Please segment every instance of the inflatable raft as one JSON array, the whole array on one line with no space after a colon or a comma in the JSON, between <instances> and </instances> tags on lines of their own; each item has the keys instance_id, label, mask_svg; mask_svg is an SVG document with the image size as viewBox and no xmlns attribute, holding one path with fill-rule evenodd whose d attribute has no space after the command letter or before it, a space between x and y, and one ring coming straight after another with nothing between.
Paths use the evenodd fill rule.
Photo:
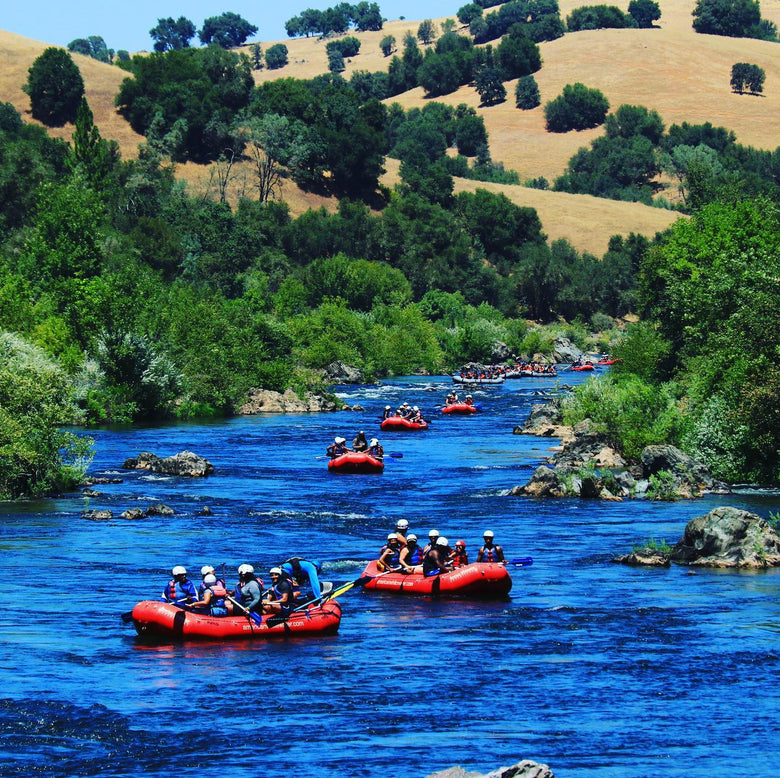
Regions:
<instances>
[{"instance_id":1,"label":"inflatable raft","mask_svg":"<svg viewBox=\"0 0 780 778\"><path fill-rule=\"evenodd\" d=\"M278 637L324 635L337 633L341 618L341 607L337 601L332 600L320 605L315 605L292 614L285 620L273 615L261 616L261 625L245 615L237 616L215 617L186 610L169 603L158 601L144 601L137 604L132 610L132 621L139 636L148 639L189 640L226 640L263 639Z\"/></svg>"},{"instance_id":2,"label":"inflatable raft","mask_svg":"<svg viewBox=\"0 0 780 778\"><path fill-rule=\"evenodd\" d=\"M465 403L455 403L443 406L442 413L446 414L465 415L473 414L477 412L477 408L473 405Z\"/></svg>"},{"instance_id":3,"label":"inflatable raft","mask_svg":"<svg viewBox=\"0 0 780 778\"><path fill-rule=\"evenodd\" d=\"M586 363L581 365L573 365L571 368L572 371L593 371L594 367L592 364Z\"/></svg>"},{"instance_id":4,"label":"inflatable raft","mask_svg":"<svg viewBox=\"0 0 780 778\"><path fill-rule=\"evenodd\" d=\"M424 420L420 422L415 422L400 416L392 416L383 420L380 425L380 429L385 432L415 430L424 430L428 429L428 425Z\"/></svg>"},{"instance_id":5,"label":"inflatable raft","mask_svg":"<svg viewBox=\"0 0 780 778\"><path fill-rule=\"evenodd\" d=\"M421 574L406 574L393 572L381 574L376 561L371 561L364 571L362 576L377 576L365 584L366 589L402 594L448 597L465 597L479 599L499 599L505 597L512 589L512 580L505 565L494 563L473 563L456 569L451 572L435 576L426 577Z\"/></svg>"},{"instance_id":6,"label":"inflatable raft","mask_svg":"<svg viewBox=\"0 0 780 778\"><path fill-rule=\"evenodd\" d=\"M457 374L453 374L452 377L453 383L474 386L486 386L503 384L505 380L503 375L496 376L488 378L489 377L468 377Z\"/></svg>"},{"instance_id":7,"label":"inflatable raft","mask_svg":"<svg viewBox=\"0 0 780 778\"><path fill-rule=\"evenodd\" d=\"M329 472L338 473L356 473L360 474L371 473L381 473L384 468L384 463L367 453L359 452L349 452L328 461L328 468Z\"/></svg>"}]
</instances>

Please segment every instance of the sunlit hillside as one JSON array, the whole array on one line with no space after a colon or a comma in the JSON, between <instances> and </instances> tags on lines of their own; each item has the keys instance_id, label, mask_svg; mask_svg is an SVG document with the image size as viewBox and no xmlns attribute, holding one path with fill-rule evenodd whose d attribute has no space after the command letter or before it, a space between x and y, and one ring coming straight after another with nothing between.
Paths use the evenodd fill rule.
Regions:
<instances>
[{"instance_id":1,"label":"sunlit hillside","mask_svg":"<svg viewBox=\"0 0 780 778\"><path fill-rule=\"evenodd\" d=\"M740 143L766 149L776 149L780 135L780 44L759 41L700 35L692 31L691 15L695 0L659 0L663 15L656 30L603 30L568 34L555 41L541 44L543 67L536 75L543 103L559 95L564 85L578 81L603 92L614 109L625 103L644 105L659 112L665 123L707 121L733 129ZM675 213L647 206L524 188L458 181L456 188L472 190L477 186L505 192L515 203L536 207L549 238L567 237L577 248L602 255L611 234L634 232L652 235L678 218ZM514 82L507 82L507 102L488 108L479 108L479 98L472 86L437 99L454 105L465 103L478 109L488 128L492 158L519 173L522 180L542 176L552 181L563 172L571 155L603 132L602 128L556 135L545 130L543 108L523 112L514 107ZM112 100L125 73L114 67L74 54L86 83L87 97L102 135L119 141L124 157L134 157L140 138L115 111ZM21 89L31 63L47 45L0 31L0 99L13 103L29 121L29 100ZM312 38L283 40L289 51L289 64L280 70L255 72L257 82L283 77L308 78L328 71L324 40ZM381 32L354 33L361 41L361 52L347 63L346 77L356 70L387 70L390 59L383 56L378 44L385 35L394 35L399 49L408 30L415 34L420 21L388 21ZM754 62L767 72L764 96L732 95L729 85L731 66L737 62ZM288 185L283 195L295 213L323 204L332 209L336 204ZM207 186L209 170L193 165L180 166L177 173L199 189ZM408 108L426 104L420 88L391 99ZM762 16L780 25L780 0L762 0ZM562 17L585 3L581 0L560 0ZM397 165L388 159L386 184L397 181ZM54 135L70 139L72 126L51 130ZM459 4L453 3L453 20ZM274 41L261 43L266 50Z\"/></svg>"}]
</instances>

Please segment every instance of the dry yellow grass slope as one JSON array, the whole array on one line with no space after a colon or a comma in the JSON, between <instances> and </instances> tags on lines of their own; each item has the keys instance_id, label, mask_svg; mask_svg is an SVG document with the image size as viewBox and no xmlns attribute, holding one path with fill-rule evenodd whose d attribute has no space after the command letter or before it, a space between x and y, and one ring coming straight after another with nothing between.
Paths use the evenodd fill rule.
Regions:
<instances>
[{"instance_id":1,"label":"dry yellow grass slope","mask_svg":"<svg viewBox=\"0 0 780 778\"><path fill-rule=\"evenodd\" d=\"M603 30L571 34L541 45L543 67L536 75L543 103L559 95L564 85L578 81L603 91L614 109L624 103L644 105L659 112L665 123L707 121L733 129L741 143L772 150L777 146L780 115L780 44L695 34L690 23L695 0L659 0L663 15L656 30ZM671 212L639 205L523 188L457 181L457 190L472 190L478 186L503 192L518 204L536 207L549 238L566 237L579 249L602 255L610 235L635 231L651 236L678 218ZM453 105L465 103L478 109L488 129L493 159L518 172L522 180L542 176L551 181L563 172L572 154L603 133L603 129L552 135L544 129L543 108L521 112L513 106L514 81L506 85L509 99L501 105L481 109L474 87L463 87L454 94L437 99ZM134 156L140 139L116 113L112 101L125 72L74 54L87 86L87 96L102 134L119 142L124 156ZM0 99L13 103L29 121L29 101L21 89L32 61L47 45L0 31ZM308 78L328 71L324 40L305 38L285 40L291 62L282 70L255 72L257 83L283 77ZM386 34L395 36L399 48L407 31L415 32L420 21L390 21L381 32L360 33L361 52L346 64L345 78L356 70L386 70L390 60L380 52L379 42ZM764 97L736 96L729 89L730 67L741 60L758 64L767 72ZM294 214L321 205L334 209L335 203L288 186L283 193ZM181 166L177 173L198 189L206 188L209 173L200 166ZM419 88L393 99L406 108L425 105L426 99ZM761 0L762 16L780 25L780 0ZM563 18L573 9L598 0L559 0ZM397 166L388 159L386 183L397 181ZM70 139L72 126L51 131L57 136ZM462 3L453 2L453 17ZM261 44L266 50L274 41Z\"/></svg>"}]
</instances>

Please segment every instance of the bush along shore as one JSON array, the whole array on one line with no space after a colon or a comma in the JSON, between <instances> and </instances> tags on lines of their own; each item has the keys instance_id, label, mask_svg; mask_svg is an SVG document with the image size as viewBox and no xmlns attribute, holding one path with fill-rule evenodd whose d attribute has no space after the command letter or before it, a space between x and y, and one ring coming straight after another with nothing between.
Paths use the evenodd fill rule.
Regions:
<instances>
[{"instance_id":1,"label":"bush along shore","mask_svg":"<svg viewBox=\"0 0 780 778\"><path fill-rule=\"evenodd\" d=\"M671 500L699 497L707 493L727 494L730 490L727 484L713 477L708 468L676 447L662 444L645 446L637 458L632 458L615 446L611 438L588 418L572 426L564 424L563 401L559 396L544 404L535 405L525 423L514 428L515 434L529 434L560 439L560 443L546 464L539 466L528 483L513 488L510 494L540 497L574 497L619 500L642 497L659 500Z\"/></svg>"}]
</instances>

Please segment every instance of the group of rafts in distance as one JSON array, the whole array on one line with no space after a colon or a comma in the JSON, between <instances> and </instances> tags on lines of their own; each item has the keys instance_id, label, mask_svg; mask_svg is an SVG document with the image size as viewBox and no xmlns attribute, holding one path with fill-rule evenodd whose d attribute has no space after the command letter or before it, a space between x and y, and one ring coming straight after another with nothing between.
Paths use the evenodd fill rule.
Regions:
<instances>
[{"instance_id":1,"label":"group of rafts in distance","mask_svg":"<svg viewBox=\"0 0 780 778\"><path fill-rule=\"evenodd\" d=\"M408 520L401 519L376 560L370 561L359 578L334 588L331 582L320 583L316 563L295 558L270 571L272 583L258 607L247 608L242 601L242 592L254 582L262 590L262 581L254 575L254 568L246 563L238 568L239 582L230 593L209 565L202 568L203 581L197 594L187 588L186 568L179 566L174 568L163 599L142 601L122 617L126 621L132 621L140 637L167 640L225 640L334 634L340 626L342 609L336 598L355 587L400 594L489 599L505 598L511 589L512 583L501 547L493 545L493 531L486 531L476 562L468 563L463 540L450 549L448 540L435 530L430 531L428 546L418 547L416 535L408 532ZM327 450L330 472L351 473L380 472L384 466L384 450L376 437L368 441L361 430L348 449L345 438L337 436ZM418 406L403 403L394 413L387 405L379 427L385 431L428 430L428 424ZM468 415L478 412L481 408L468 393L462 402L453 389L446 397L442 410L443 414ZM288 578L291 592L303 583L310 585L311 593L297 604L293 602L283 609L273 606ZM511 560L509 564L518 567L530 566L533 560L529 557ZM214 597L226 606L208 607Z\"/></svg>"}]
</instances>

